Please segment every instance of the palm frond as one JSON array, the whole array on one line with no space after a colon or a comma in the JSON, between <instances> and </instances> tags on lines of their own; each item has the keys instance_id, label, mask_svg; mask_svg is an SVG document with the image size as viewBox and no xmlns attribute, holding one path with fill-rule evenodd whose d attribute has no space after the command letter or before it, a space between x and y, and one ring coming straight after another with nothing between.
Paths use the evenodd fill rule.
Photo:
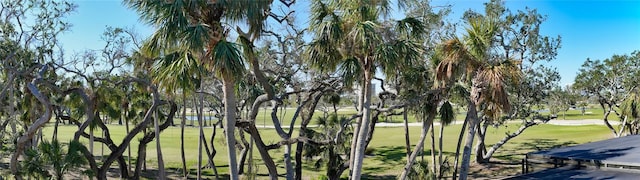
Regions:
<instances>
[{"instance_id":1,"label":"palm frond","mask_svg":"<svg viewBox=\"0 0 640 180\"><path fill-rule=\"evenodd\" d=\"M65 164L65 169L79 167L83 165L87 164L87 161L81 152L83 148L85 148L83 144L78 141L71 141L68 147L67 154L65 157L64 161L66 165Z\"/></svg>"},{"instance_id":2,"label":"palm frond","mask_svg":"<svg viewBox=\"0 0 640 180\"><path fill-rule=\"evenodd\" d=\"M423 36L426 32L426 27L423 23L423 22L416 18L412 17L408 17L401 20L396 21L395 29L397 29L399 34L406 36L410 36L415 38L419 38Z\"/></svg>"},{"instance_id":3,"label":"palm frond","mask_svg":"<svg viewBox=\"0 0 640 180\"><path fill-rule=\"evenodd\" d=\"M224 17L228 20L235 23L242 21L245 21L249 28L249 33L254 37L258 37L262 32L265 27L264 23L269 14L271 3L272 5L273 0L219 0L219 6L224 7L225 11Z\"/></svg>"},{"instance_id":4,"label":"palm frond","mask_svg":"<svg viewBox=\"0 0 640 180\"><path fill-rule=\"evenodd\" d=\"M445 101L440 108L439 112L441 125L445 126L450 124L451 123L455 120L455 115L454 110L450 102L449 101Z\"/></svg>"},{"instance_id":5,"label":"palm frond","mask_svg":"<svg viewBox=\"0 0 640 180\"><path fill-rule=\"evenodd\" d=\"M154 34L151 39L155 39L153 44L158 45L153 47L158 47L173 46L174 43L179 40L182 33L174 33L177 31L181 31L190 25L190 18L188 12L190 9L192 1L176 0L170 2L164 1L148 1L126 0L123 3L129 7L137 11L142 21L157 28L157 30ZM153 48L157 50L161 48Z\"/></svg>"},{"instance_id":6,"label":"palm frond","mask_svg":"<svg viewBox=\"0 0 640 180\"><path fill-rule=\"evenodd\" d=\"M640 96L637 92L633 92L629 94L629 95L622 103L620 106L621 114L623 116L627 116L631 118L637 119L640 118Z\"/></svg>"},{"instance_id":7,"label":"palm frond","mask_svg":"<svg viewBox=\"0 0 640 180\"><path fill-rule=\"evenodd\" d=\"M506 90L506 83L504 78L506 77L505 73L509 73L502 69L498 66L492 66L490 67L486 67L478 73L479 78L485 85L483 91L480 98L484 101L490 104L491 108L499 108L500 111L505 112L509 112L511 107L508 98L508 93Z\"/></svg>"},{"instance_id":8,"label":"palm frond","mask_svg":"<svg viewBox=\"0 0 640 180\"><path fill-rule=\"evenodd\" d=\"M359 82L363 79L361 79L363 72L362 68L358 62L358 60L354 58L350 58L343 60L343 61L338 68L338 73L342 76L344 80L345 86L349 87L353 86L354 81L355 82Z\"/></svg>"},{"instance_id":9,"label":"palm frond","mask_svg":"<svg viewBox=\"0 0 640 180\"><path fill-rule=\"evenodd\" d=\"M354 44L346 44L347 48L353 48L354 52L366 52L371 49L373 49L379 45L381 41L381 38L376 29L380 26L373 21L365 21L363 22L359 22L355 24L355 25L347 34L350 40L348 40Z\"/></svg>"},{"instance_id":10,"label":"palm frond","mask_svg":"<svg viewBox=\"0 0 640 180\"><path fill-rule=\"evenodd\" d=\"M478 17L479 18L472 18L468 20L469 27L466 28L467 33L465 37L466 45L469 46L470 53L475 59L482 60L487 60L488 51L489 51L493 43L498 27L495 18L487 17L482 18Z\"/></svg>"},{"instance_id":11,"label":"palm frond","mask_svg":"<svg viewBox=\"0 0 640 180\"><path fill-rule=\"evenodd\" d=\"M202 67L196 58L187 51L174 51L160 58L153 68L153 72L154 81L159 84L161 88L165 89L170 94L176 93L176 88L181 87L184 91L192 86L195 90L199 87L201 79L205 70Z\"/></svg>"},{"instance_id":12,"label":"palm frond","mask_svg":"<svg viewBox=\"0 0 640 180\"><path fill-rule=\"evenodd\" d=\"M414 66L419 65L423 52L421 44L413 41L407 40L399 40L380 44L376 49L375 53L378 65L387 76L387 78L391 78L394 75L399 75L403 72L398 72L399 69L406 69Z\"/></svg>"},{"instance_id":13,"label":"palm frond","mask_svg":"<svg viewBox=\"0 0 640 180\"><path fill-rule=\"evenodd\" d=\"M239 51L239 47L237 44L229 42L225 40L220 40L216 45L209 53L210 61L209 65L210 65L212 69L216 69L216 76L222 77L238 79L242 77L244 73L245 69L244 62L240 52Z\"/></svg>"},{"instance_id":14,"label":"palm frond","mask_svg":"<svg viewBox=\"0 0 640 180\"><path fill-rule=\"evenodd\" d=\"M464 44L458 38L455 38L445 41L441 47L442 56L440 62L436 68L436 79L440 81L444 81L452 78L457 74L462 74L461 70L466 68L468 65L464 62L470 61L471 57L469 56L468 51Z\"/></svg>"}]
</instances>

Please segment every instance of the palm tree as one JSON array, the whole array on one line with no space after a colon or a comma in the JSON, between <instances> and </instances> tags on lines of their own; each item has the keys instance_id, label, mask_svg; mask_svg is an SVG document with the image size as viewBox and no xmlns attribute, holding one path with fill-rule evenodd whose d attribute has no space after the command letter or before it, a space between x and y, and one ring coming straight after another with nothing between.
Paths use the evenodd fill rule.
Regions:
<instances>
[{"instance_id":1,"label":"palm tree","mask_svg":"<svg viewBox=\"0 0 640 180\"><path fill-rule=\"evenodd\" d=\"M460 179L467 179L471 150L477 127L480 121L477 115L478 107L482 106L487 108L483 110L484 116L494 119L498 117L501 113L510 110L510 105L507 98L506 83L508 79L517 79L519 75L517 64L519 62L509 59L498 59L491 55L491 52L498 27L496 21L493 17L478 17L476 18L470 18L467 22L469 26L466 30L467 34L464 37L464 42L457 38L446 41L443 46L444 57L436 69L436 78L446 86L458 77L462 77L465 82L470 83L470 95L466 100L468 105L467 117L464 119L469 123L466 142L463 150L462 163L460 174Z\"/></svg>"},{"instance_id":2,"label":"palm tree","mask_svg":"<svg viewBox=\"0 0 640 180\"><path fill-rule=\"evenodd\" d=\"M167 91L167 94L174 95L178 86L181 90L183 102L181 124L180 126L181 130L180 136L181 142L181 156L183 172L183 175L186 179L188 171L186 165L184 145L184 129L186 122L186 101L188 93L200 88L202 77L202 75L205 71L194 58L179 58L183 56L177 52L162 57L161 63L156 64L153 68L153 72L152 73L156 82ZM189 54L185 55L189 57Z\"/></svg>"},{"instance_id":3,"label":"palm tree","mask_svg":"<svg viewBox=\"0 0 640 180\"><path fill-rule=\"evenodd\" d=\"M71 169L80 167L83 165L87 164L87 160L82 156L81 149L85 147L78 141L72 141L69 143L67 151L63 149L64 145L55 139L50 142L46 141L46 140L39 144L38 149L28 149L25 154L24 168L28 174L37 178L42 178L51 176L48 171L49 169L53 171L54 179L60 180L63 179L63 175Z\"/></svg>"},{"instance_id":4,"label":"palm tree","mask_svg":"<svg viewBox=\"0 0 640 180\"><path fill-rule=\"evenodd\" d=\"M241 78L245 68L239 50L239 46L228 41L228 25L240 21L246 21L249 26L249 33L254 37L258 37L262 30L271 1L211 1L207 0L193 1L176 0L172 1L140 1L128 0L124 2L138 12L143 20L158 29L151 37L146 45L149 51L160 54L169 54L180 51L184 58L195 58L207 67L215 72L216 76L222 79L225 109L225 130L228 152L230 177L234 180L238 178L234 131L236 119L236 102L234 90L236 79Z\"/></svg>"},{"instance_id":5,"label":"palm tree","mask_svg":"<svg viewBox=\"0 0 640 180\"><path fill-rule=\"evenodd\" d=\"M418 106L414 110L417 117L423 121L420 137L418 143L414 148L399 178L403 180L408 178L409 174L410 174L416 158L418 154L422 154L421 149L423 149L424 143L428 132L433 123L433 119L435 118L437 111L437 105L439 101L439 94L429 94L424 101L420 102Z\"/></svg>"},{"instance_id":6,"label":"palm tree","mask_svg":"<svg viewBox=\"0 0 640 180\"><path fill-rule=\"evenodd\" d=\"M452 123L455 119L455 114L452 106L450 102L449 101L445 101L442 106L441 106L439 111L440 117L440 128L438 140L438 153L439 151L438 158L438 163L439 171L433 172L436 176L437 174L437 179L441 179L443 175L444 171L442 168L443 164L444 163L442 158L443 154L443 137L444 127ZM432 142L433 145L436 142Z\"/></svg>"},{"instance_id":7,"label":"palm tree","mask_svg":"<svg viewBox=\"0 0 640 180\"><path fill-rule=\"evenodd\" d=\"M616 136L621 136L625 129L629 121L630 118L631 120L630 127L628 127L628 130L630 134L638 134L638 127L637 125L640 118L640 94L637 89L629 93L628 97L624 100L620 106L621 113L620 113L623 118L623 122L621 125L619 132Z\"/></svg>"},{"instance_id":8,"label":"palm tree","mask_svg":"<svg viewBox=\"0 0 640 180\"><path fill-rule=\"evenodd\" d=\"M352 171L351 178L360 179L365 147L371 121L371 83L377 68L381 68L384 73L392 72L403 67L410 66L411 62L418 60L421 54L421 45L407 36L402 37L394 36L383 36L384 25L378 18L389 15L390 2L386 0L370 1L355 0L329 1L314 0L312 4L312 21L310 29L315 35L307 50L307 54L312 64L324 71L332 71L346 62L356 61L361 70L363 80L361 86L363 90L362 117L355 134L353 152L351 157L350 166ZM410 27L403 29L415 33L421 32L423 26L420 21L409 21L401 20L396 23L402 27Z\"/></svg>"},{"instance_id":9,"label":"palm tree","mask_svg":"<svg viewBox=\"0 0 640 180\"><path fill-rule=\"evenodd\" d=\"M406 140L408 154L407 161L399 178L400 179L411 179L412 174L416 165L422 167L423 164L415 163L418 154L422 154L422 150L428 133L433 124L437 111L437 106L440 102L443 90L438 88L433 89L432 75L425 64L421 65L417 65L397 73L401 75L402 86L400 90L401 97L410 104L406 109L412 111L416 114L418 119L421 119L423 124L420 137L416 145L412 151L410 148L410 143ZM450 109L445 108L441 108L441 117L447 117L445 113L450 113ZM432 54L431 61L436 61L439 56ZM435 175L436 170L432 170L431 175ZM432 142L432 153L434 148ZM404 134L408 134L407 129Z\"/></svg>"}]
</instances>

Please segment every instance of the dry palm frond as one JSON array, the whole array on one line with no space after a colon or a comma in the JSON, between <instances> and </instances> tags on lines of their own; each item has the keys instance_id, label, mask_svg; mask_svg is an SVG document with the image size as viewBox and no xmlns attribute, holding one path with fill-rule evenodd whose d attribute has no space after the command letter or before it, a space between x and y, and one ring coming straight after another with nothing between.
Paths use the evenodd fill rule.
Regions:
<instances>
[{"instance_id":1,"label":"dry palm frond","mask_svg":"<svg viewBox=\"0 0 640 180\"><path fill-rule=\"evenodd\" d=\"M490 104L496 104L495 108L500 108L501 110L506 112L510 111L510 104L508 100L508 94L506 91L506 84L504 80L505 75L501 68L494 66L489 66L480 71L478 75L483 83L484 84L483 91L481 95L481 100Z\"/></svg>"},{"instance_id":2,"label":"dry palm frond","mask_svg":"<svg viewBox=\"0 0 640 180\"><path fill-rule=\"evenodd\" d=\"M463 69L460 67L465 67L465 62L471 59L465 46L458 38L456 38L449 40L445 41L442 47L442 55L441 60L436 69L436 79L440 81L444 81L453 78L457 74L463 74L458 70Z\"/></svg>"}]
</instances>

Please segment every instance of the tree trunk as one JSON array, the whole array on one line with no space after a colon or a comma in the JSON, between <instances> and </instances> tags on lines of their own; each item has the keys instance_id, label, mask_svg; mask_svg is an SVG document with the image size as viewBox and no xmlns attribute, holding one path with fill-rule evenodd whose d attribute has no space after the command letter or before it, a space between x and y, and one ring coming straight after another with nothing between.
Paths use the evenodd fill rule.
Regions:
<instances>
[{"instance_id":1,"label":"tree trunk","mask_svg":"<svg viewBox=\"0 0 640 180\"><path fill-rule=\"evenodd\" d=\"M142 167L145 172L147 169L146 153L146 150L144 151L144 155L142 159L143 162ZM143 130L143 134L146 134L147 130L146 128L144 129ZM145 149L146 149L146 145L145 144Z\"/></svg>"},{"instance_id":2,"label":"tree trunk","mask_svg":"<svg viewBox=\"0 0 640 180\"><path fill-rule=\"evenodd\" d=\"M180 157L182 161L182 177L187 178L189 171L187 168L187 162L184 153L184 126L186 122L187 124L187 94L183 88L182 93L182 119L180 122Z\"/></svg>"},{"instance_id":3,"label":"tree trunk","mask_svg":"<svg viewBox=\"0 0 640 180\"><path fill-rule=\"evenodd\" d=\"M462 180L466 180L468 175L469 169L471 152L473 143L475 136L476 130L479 122L478 121L477 115L476 106L475 102L470 101L468 107L467 120L468 118L469 123L467 136L462 156L462 162L460 172L460 179ZM472 93L474 92L472 89Z\"/></svg>"},{"instance_id":4,"label":"tree trunk","mask_svg":"<svg viewBox=\"0 0 640 180\"><path fill-rule=\"evenodd\" d=\"M244 148L240 150L239 160L238 165L238 172L240 175L244 174L244 168L245 164L248 154L249 147L249 143L250 142L246 141L246 137L244 136L244 132L240 131L238 133L242 144Z\"/></svg>"},{"instance_id":5,"label":"tree trunk","mask_svg":"<svg viewBox=\"0 0 640 180\"><path fill-rule=\"evenodd\" d=\"M623 121L620 128L618 133L616 137L621 137L623 132L624 132L625 127L627 122L628 117L626 116L624 116Z\"/></svg>"},{"instance_id":6,"label":"tree trunk","mask_svg":"<svg viewBox=\"0 0 640 180\"><path fill-rule=\"evenodd\" d=\"M127 153L128 155L127 159L129 166L127 169L129 175L130 173L131 175L130 168L132 166L131 161L131 145L127 146ZM124 124L125 122L126 133L128 134L130 133L129 120L127 119L126 118ZM127 109L125 107L125 117L127 117L127 113L128 113Z\"/></svg>"},{"instance_id":7,"label":"tree trunk","mask_svg":"<svg viewBox=\"0 0 640 180\"><path fill-rule=\"evenodd\" d=\"M438 165L440 168L440 169L437 173L437 179L442 179L443 175L443 171L444 172L442 168L443 162L443 137L444 127L445 125L441 121L439 134L438 141L438 147L439 151L438 158Z\"/></svg>"},{"instance_id":8,"label":"tree trunk","mask_svg":"<svg viewBox=\"0 0 640 180\"><path fill-rule=\"evenodd\" d=\"M352 173L354 168L354 162L356 151L356 147L358 143L358 135L360 132L360 128L364 117L361 117L356 119L356 125L354 128L350 151L349 160L349 166L350 170L349 177L351 178ZM364 81L360 90L360 94L358 102L358 111L364 116L364 102L366 90L365 92L366 81L365 83Z\"/></svg>"},{"instance_id":9,"label":"tree trunk","mask_svg":"<svg viewBox=\"0 0 640 180\"><path fill-rule=\"evenodd\" d=\"M408 120L407 109L405 108L403 108L403 117L404 127L405 139L405 143L406 151L407 161L409 161L411 153L411 148L409 132Z\"/></svg>"},{"instance_id":10,"label":"tree trunk","mask_svg":"<svg viewBox=\"0 0 640 180\"><path fill-rule=\"evenodd\" d=\"M335 153L335 151L334 147L328 147L327 150L328 148L329 157L332 157L328 159L328 166L332 166L327 168L326 176L327 176L329 180L339 180L340 178L340 174L336 171L339 171L339 167L335 167L339 164L337 164L337 159L339 158L333 158L333 157L338 156L340 156Z\"/></svg>"},{"instance_id":11,"label":"tree trunk","mask_svg":"<svg viewBox=\"0 0 640 180\"><path fill-rule=\"evenodd\" d=\"M436 102L430 110L429 115L428 115L426 120L423 120L423 123L420 138L417 145L414 148L406 165L405 165L403 170L399 178L399 179L404 180L406 180L409 174L416 159L418 154L424 154L421 150L423 146L431 125L435 117L436 109Z\"/></svg>"},{"instance_id":12,"label":"tree trunk","mask_svg":"<svg viewBox=\"0 0 640 180\"><path fill-rule=\"evenodd\" d=\"M295 170L292 163L291 158L291 154L292 148L290 143L287 143L285 146L284 153L284 157L286 172L286 179L290 180L294 178L294 172Z\"/></svg>"},{"instance_id":13,"label":"tree trunk","mask_svg":"<svg viewBox=\"0 0 640 180\"><path fill-rule=\"evenodd\" d=\"M371 85L372 73L365 69L364 74L364 99L362 108L363 112L362 122L360 125L359 131L357 135L357 141L355 149L354 159L352 170L353 171L351 177L353 179L361 179L362 167L365 154L366 142L365 142L369 133L370 124L371 108L370 109L371 101Z\"/></svg>"},{"instance_id":14,"label":"tree trunk","mask_svg":"<svg viewBox=\"0 0 640 180\"><path fill-rule=\"evenodd\" d=\"M239 179L238 175L236 154L235 149L235 138L234 133L236 121L235 117L236 117L235 111L236 109L236 102L234 88L234 82L232 78L228 77L223 77L223 84L224 90L223 88L225 111L225 123L226 121L225 129L225 133L226 143L228 150L229 169L230 179L233 180L237 180Z\"/></svg>"},{"instance_id":15,"label":"tree trunk","mask_svg":"<svg viewBox=\"0 0 640 180\"><path fill-rule=\"evenodd\" d=\"M9 87L5 87L9 89L9 93L13 95L7 97L9 105L8 110L9 108L9 113L6 121L1 124L0 129L0 139L4 139L5 134L7 125L10 125L11 131L12 129L11 134L15 134L16 133L16 129L15 122L16 121L15 116L16 111L15 110L16 105L14 103L13 88ZM0 141L0 149L4 149L4 141Z\"/></svg>"},{"instance_id":16,"label":"tree trunk","mask_svg":"<svg viewBox=\"0 0 640 180\"><path fill-rule=\"evenodd\" d=\"M138 151L138 157L134 174L130 179L139 179L141 175L140 174L141 168L146 162L146 150L147 144L154 140L157 134L155 131L151 133L143 133L143 137L140 140ZM167 121L166 121L158 127L160 132L161 132L170 126L170 122L174 117L177 110L177 105L172 102L171 108L171 112L168 117ZM109 166L105 166L100 170L104 173L98 175L106 178L106 172L109 168ZM139 128L145 127L147 126L135 126L134 131ZM120 152L122 151L116 150ZM156 108L151 108L154 109Z\"/></svg>"},{"instance_id":17,"label":"tree trunk","mask_svg":"<svg viewBox=\"0 0 640 180\"><path fill-rule=\"evenodd\" d=\"M94 129L95 129L94 127L90 127L90 133L89 146L89 150L91 153L92 155L94 152Z\"/></svg>"},{"instance_id":18,"label":"tree trunk","mask_svg":"<svg viewBox=\"0 0 640 180\"><path fill-rule=\"evenodd\" d=\"M610 123L609 124L608 117L613 109L612 105L608 104L608 109L601 101L601 106L604 112L603 119L605 124L610 131L612 131L612 132L615 138L617 136L617 132L616 131Z\"/></svg>"},{"instance_id":19,"label":"tree trunk","mask_svg":"<svg viewBox=\"0 0 640 180\"><path fill-rule=\"evenodd\" d=\"M314 111L317 106L318 103L321 98L323 93L319 93L315 95L314 94L313 100L309 107L306 109L306 113L301 114L302 118L302 119L299 131L299 137L306 137L306 135L307 127L313 117L313 115ZM297 180L301 180L302 178L302 166L303 162L302 161L304 142L298 142L296 146L295 165L295 179ZM336 172L336 173L341 175L342 173L346 168L344 165L339 169L342 171Z\"/></svg>"},{"instance_id":20,"label":"tree trunk","mask_svg":"<svg viewBox=\"0 0 640 180\"><path fill-rule=\"evenodd\" d=\"M454 163L454 168L453 166L454 171L452 175L453 176L453 180L456 180L457 176L459 158L461 145L465 130L468 123L468 119L466 117L461 128L457 144Z\"/></svg>"},{"instance_id":21,"label":"tree trunk","mask_svg":"<svg viewBox=\"0 0 640 180\"><path fill-rule=\"evenodd\" d=\"M183 100L182 114L181 121L180 129L181 128L180 134L181 150L181 159L183 171L183 177L186 178L187 178L188 174L188 170L186 166L186 161L184 143L184 137L186 118L186 109L187 105L186 98L186 91L185 93L183 88L182 100Z\"/></svg>"},{"instance_id":22,"label":"tree trunk","mask_svg":"<svg viewBox=\"0 0 640 180\"><path fill-rule=\"evenodd\" d=\"M254 170L253 169L254 161L253 156L253 152L254 142L252 137L250 135L250 142L249 140L250 146L249 144L248 161L248 173L251 174L255 174Z\"/></svg>"},{"instance_id":23,"label":"tree trunk","mask_svg":"<svg viewBox=\"0 0 640 180\"><path fill-rule=\"evenodd\" d=\"M269 173L269 177L273 180L278 179L277 167L275 163L271 157L266 146L260 136L258 130L255 126L255 124L252 124L247 127L247 132L252 136L256 146L259 152L264 164L266 167Z\"/></svg>"},{"instance_id":24,"label":"tree trunk","mask_svg":"<svg viewBox=\"0 0 640 180\"><path fill-rule=\"evenodd\" d=\"M100 143L101 148L101 152L100 156L103 157L104 157L104 143ZM100 131L102 132L101 137L104 138L105 138L105 134L104 130ZM104 123L105 121L102 119L99 120ZM98 117L100 117L99 115Z\"/></svg>"},{"instance_id":25,"label":"tree trunk","mask_svg":"<svg viewBox=\"0 0 640 180\"><path fill-rule=\"evenodd\" d=\"M213 159L217 153L217 151L215 148L214 142L215 136L217 132L216 128L218 123L216 123L212 125L212 134L210 140L211 148L211 152L209 152L208 148L205 143L205 148L207 149L207 153L209 158L209 162L211 165L215 175L216 179L220 179L218 171L214 161L213 160ZM219 121L220 124L223 122Z\"/></svg>"},{"instance_id":26,"label":"tree trunk","mask_svg":"<svg viewBox=\"0 0 640 180\"><path fill-rule=\"evenodd\" d=\"M197 168L197 178L198 180L202 179L202 157L203 141L202 137L204 136L202 114L202 109L200 108L203 102L201 102L200 103L200 105L194 104L195 105L194 107L196 110L199 131L198 146L198 157ZM204 100L203 99L202 96L204 95L200 94L199 93L200 99L199 97L200 101ZM198 101L193 102L197 104Z\"/></svg>"},{"instance_id":27,"label":"tree trunk","mask_svg":"<svg viewBox=\"0 0 640 180\"><path fill-rule=\"evenodd\" d=\"M486 151L485 136L486 138L486 131L489 125L489 124L485 122L484 124L483 122L481 126L479 122L477 129L478 127L477 134L478 138L476 146L476 163L481 164L488 163L488 161L485 161L484 156L484 155Z\"/></svg>"},{"instance_id":28,"label":"tree trunk","mask_svg":"<svg viewBox=\"0 0 640 180\"><path fill-rule=\"evenodd\" d=\"M193 98L193 107L191 111L193 114L195 108L196 114L197 116L198 111L197 113L198 104L197 106L198 102L196 95L194 95ZM190 120L190 126L193 127L194 127L194 120ZM194 114L190 115L193 116L193 115Z\"/></svg>"},{"instance_id":29,"label":"tree trunk","mask_svg":"<svg viewBox=\"0 0 640 180\"><path fill-rule=\"evenodd\" d=\"M52 140L56 140L56 141L58 140L57 136L58 128L60 119L61 118L57 117L56 116L55 121L53 135Z\"/></svg>"},{"instance_id":30,"label":"tree trunk","mask_svg":"<svg viewBox=\"0 0 640 180\"><path fill-rule=\"evenodd\" d=\"M161 180L166 178L166 175L164 167L163 155L161 149L160 131L159 124L159 118L157 114L159 112L155 111L157 112L154 112L154 125L155 137L156 145L158 169L158 179L162 179Z\"/></svg>"},{"instance_id":31,"label":"tree trunk","mask_svg":"<svg viewBox=\"0 0 640 180\"><path fill-rule=\"evenodd\" d=\"M499 148L505 144L510 140L515 137L516 137L526 130L528 128L535 125L538 125L538 123L531 121L533 122L527 122L523 125L517 130L513 133L509 134L501 140L499 141L495 144L488 150L486 150L486 153L479 156L483 156L483 158L482 162L489 162L492 156Z\"/></svg>"},{"instance_id":32,"label":"tree trunk","mask_svg":"<svg viewBox=\"0 0 640 180\"><path fill-rule=\"evenodd\" d=\"M430 129L431 147L432 165L432 173L431 173L434 179L435 179L435 175L437 174L438 170L438 166L437 164L435 150L436 152L435 139L435 131L434 133L435 128L433 128L434 124L432 120L431 122L431 126L432 128Z\"/></svg>"},{"instance_id":33,"label":"tree trunk","mask_svg":"<svg viewBox=\"0 0 640 180\"><path fill-rule=\"evenodd\" d=\"M304 143L302 142L298 142L296 146L295 165L295 180L302 180L302 156ZM304 135L303 131L307 130L306 129L304 126L300 128L300 136Z\"/></svg>"},{"instance_id":34,"label":"tree trunk","mask_svg":"<svg viewBox=\"0 0 640 180\"><path fill-rule=\"evenodd\" d=\"M140 179L141 175L141 170L143 167L145 163L146 155L146 143L140 143L138 149L138 156L136 162L136 166L133 177L134 180Z\"/></svg>"},{"instance_id":35,"label":"tree trunk","mask_svg":"<svg viewBox=\"0 0 640 180\"><path fill-rule=\"evenodd\" d=\"M207 156L207 161L209 166L213 169L216 176L218 179L216 166L213 160L213 154L215 154L211 152L207 143L206 142L206 137L204 135L204 132L202 132L203 136L200 137L201 141L202 139L204 149ZM203 167L199 167L202 168L204 168ZM203 166L205 167L207 166Z\"/></svg>"}]
</instances>

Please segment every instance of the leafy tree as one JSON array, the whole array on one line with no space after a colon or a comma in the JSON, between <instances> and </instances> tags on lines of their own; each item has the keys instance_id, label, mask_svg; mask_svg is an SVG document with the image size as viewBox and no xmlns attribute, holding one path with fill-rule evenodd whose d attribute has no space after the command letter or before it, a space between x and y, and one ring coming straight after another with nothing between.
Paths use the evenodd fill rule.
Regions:
<instances>
[{"instance_id":1,"label":"leafy tree","mask_svg":"<svg viewBox=\"0 0 640 180\"><path fill-rule=\"evenodd\" d=\"M266 12L272 1L217 1L213 2L205 1L173 1L169 3L162 1L125 1L130 7L137 10L142 18L148 23L158 28L147 44L147 50L157 54L169 54L176 53L185 58L195 58L213 71L223 82L223 86L225 110L224 116L225 120L225 133L227 144L231 179L238 179L237 164L235 148L235 132L236 102L234 91L236 80L243 76L244 66L238 45L227 41L229 35L226 31L228 23L244 21L249 24L249 33L257 37L262 31Z\"/></svg>"},{"instance_id":2,"label":"leafy tree","mask_svg":"<svg viewBox=\"0 0 640 180\"><path fill-rule=\"evenodd\" d=\"M637 87L636 83L632 83L636 80L636 76L638 73L638 53L636 52L632 55L614 55L610 58L603 60L595 60L587 59L580 69L573 86L589 96L597 100L604 113L603 118L604 123L612 132L614 136L618 136L618 132L616 130L609 122L609 117L612 112L620 117L619 104L625 100Z\"/></svg>"},{"instance_id":3,"label":"leafy tree","mask_svg":"<svg viewBox=\"0 0 640 180\"><path fill-rule=\"evenodd\" d=\"M15 119L7 119L1 123L3 131L8 124L12 124L12 130L16 135L13 154L10 158L10 169L17 179L22 179L18 168L19 164L19 159L29 144L36 145L38 138L34 138L35 134L41 132L41 128L51 119L52 111L52 106L47 96L54 92L47 89L40 89L44 81L57 78L56 74L50 72L47 64L60 59L60 53L56 50L60 47L56 39L60 33L66 31L69 25L64 19L76 6L71 2L46 0L44 1L1 1L0 6L4 9L0 12L1 22L0 31L2 31L0 38L0 69L3 82L0 91L0 99L4 101L8 95L15 96L10 99L9 106ZM21 129L16 128L20 125ZM6 132L1 131L2 135Z\"/></svg>"},{"instance_id":4,"label":"leafy tree","mask_svg":"<svg viewBox=\"0 0 640 180\"><path fill-rule=\"evenodd\" d=\"M604 112L603 119L605 123L615 136L620 136L619 132L609 123L609 117L613 111L619 118L624 120L626 116L632 115L631 108L635 98L634 94L637 90L637 76L640 72L639 67L640 62L639 52L635 51L629 55L615 55L604 60L595 60L587 59L580 69L573 86L584 94L596 99ZM625 104L624 108L620 107L620 104ZM626 112L622 116L621 110Z\"/></svg>"},{"instance_id":5,"label":"leafy tree","mask_svg":"<svg viewBox=\"0 0 640 180\"><path fill-rule=\"evenodd\" d=\"M546 20L546 16L539 14L536 9L527 9L514 12L505 7L504 2L499 0L493 0L485 4L485 12L466 11L463 18L468 19L494 17L497 28L492 47L491 57L498 59L512 59L517 60L516 64L519 79L506 81L506 89L511 110L507 113L500 113L498 117L492 112L494 108L490 105L483 105L479 107L481 112L478 134L478 140L476 148L476 163L487 163L495 152L510 140L523 132L528 128L546 122L549 118L540 116L534 107L545 103L551 89L557 86L560 77L556 69L547 67L543 63L554 59L560 46L560 37L549 37L540 33L541 24ZM516 120L523 121L519 129L509 133L497 143L488 148L484 142L488 126L496 127L503 124L507 120Z\"/></svg>"},{"instance_id":6,"label":"leafy tree","mask_svg":"<svg viewBox=\"0 0 640 180\"><path fill-rule=\"evenodd\" d=\"M376 69L380 68L386 74L390 74L397 69L409 66L420 58L421 46L412 38L419 38L423 29L422 23L413 17L397 21L398 30L404 30L415 36L395 37L387 38L378 33L385 27L378 18L389 15L390 3L386 1L363 2L358 0L342 1L323 1L317 0L312 2L312 14L310 30L314 33L314 37L307 50L310 62L321 70L332 71L341 66L357 65L361 74L362 83L360 87L363 91L362 97L362 117L354 134L357 134L352 148L353 154L350 168L352 172L351 178L360 179L366 141L371 121L371 81L375 75ZM400 1L400 5L406 5L404 1Z\"/></svg>"},{"instance_id":7,"label":"leafy tree","mask_svg":"<svg viewBox=\"0 0 640 180\"><path fill-rule=\"evenodd\" d=\"M491 50L494 45L495 40L498 29L496 17L490 15L486 17L475 17L467 19L468 27L463 41L457 38L452 39L445 42L442 48L445 56L438 66L436 72L436 76L439 81L449 81L453 78L462 77L470 86L470 95L466 100L468 109L465 121L468 121L469 125L467 137L462 156L462 164L460 174L460 179L466 179L470 162L471 148L480 120L477 113L479 109L486 116L493 119L497 119L502 112L507 112L511 111L506 87L508 82L519 78L519 73L518 62L512 59L506 59L502 58L496 59L492 58L491 54Z\"/></svg>"},{"instance_id":8,"label":"leafy tree","mask_svg":"<svg viewBox=\"0 0 640 180\"><path fill-rule=\"evenodd\" d=\"M563 112L571 106L567 102L566 104L566 100L568 97L568 93L562 89L558 87L557 87L552 90L550 94L550 98L548 100L548 108L552 116L557 116L561 111Z\"/></svg>"},{"instance_id":9,"label":"leafy tree","mask_svg":"<svg viewBox=\"0 0 640 180\"><path fill-rule=\"evenodd\" d=\"M205 71L201 65L193 57L181 58L182 54L175 52L174 53L151 59L159 60L161 62L154 65L151 72L155 82L159 84L161 88L165 90L168 95L172 96L177 93L177 87L181 90L183 104L182 109L182 119L180 127L181 129L181 155L183 167L183 177L187 176L186 162L184 152L184 129L186 122L187 93L194 93L196 89L200 89L201 85L202 77L204 75ZM151 53L139 52L139 56L153 56Z\"/></svg>"}]
</instances>

